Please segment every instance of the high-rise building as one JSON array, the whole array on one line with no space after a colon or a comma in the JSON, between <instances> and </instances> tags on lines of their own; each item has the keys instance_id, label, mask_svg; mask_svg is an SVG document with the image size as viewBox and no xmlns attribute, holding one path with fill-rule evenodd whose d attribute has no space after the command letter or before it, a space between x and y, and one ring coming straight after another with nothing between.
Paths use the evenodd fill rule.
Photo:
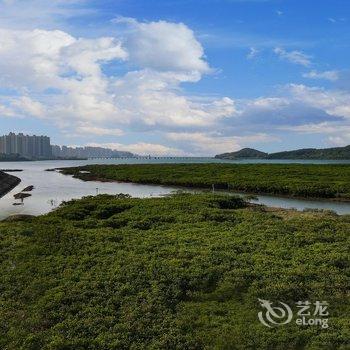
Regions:
<instances>
[{"instance_id":1,"label":"high-rise building","mask_svg":"<svg viewBox=\"0 0 350 350\"><path fill-rule=\"evenodd\" d=\"M65 158L110 158L131 157L135 156L132 153L124 151L119 151L106 148L85 146L86 147L72 147L52 145L52 154L54 157Z\"/></svg>"},{"instance_id":2,"label":"high-rise building","mask_svg":"<svg viewBox=\"0 0 350 350\"><path fill-rule=\"evenodd\" d=\"M50 158L52 155L51 145L50 142L50 138L46 136L40 136L32 135L34 136L25 135L22 133L19 134L12 133L0 137L0 154L19 154L19 155L31 158Z\"/></svg>"}]
</instances>

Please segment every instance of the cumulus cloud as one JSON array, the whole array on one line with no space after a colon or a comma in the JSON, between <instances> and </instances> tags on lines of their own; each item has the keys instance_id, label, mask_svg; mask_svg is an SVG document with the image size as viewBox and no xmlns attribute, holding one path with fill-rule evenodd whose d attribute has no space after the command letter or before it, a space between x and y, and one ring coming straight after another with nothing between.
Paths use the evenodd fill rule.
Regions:
<instances>
[{"instance_id":1,"label":"cumulus cloud","mask_svg":"<svg viewBox=\"0 0 350 350\"><path fill-rule=\"evenodd\" d=\"M347 118L350 119L350 93L345 91L331 90L327 90L323 88L313 87L308 87L304 85L300 84L290 84L288 88L294 99L300 102L313 107L321 109L328 113L329 115Z\"/></svg>"},{"instance_id":2,"label":"cumulus cloud","mask_svg":"<svg viewBox=\"0 0 350 350\"><path fill-rule=\"evenodd\" d=\"M288 51L282 48L278 47L274 48L274 53L280 57L282 59L289 62L307 67L311 65L311 56L307 55L304 53L300 51L295 50L293 51Z\"/></svg>"},{"instance_id":3,"label":"cumulus cloud","mask_svg":"<svg viewBox=\"0 0 350 350\"><path fill-rule=\"evenodd\" d=\"M48 118L61 125L65 119L70 121L70 125L74 128L74 121L89 120L97 122L111 118L115 118L118 114L118 109L109 90L109 81L102 71L102 63L114 60L121 61L127 59L127 53L121 46L121 42L115 38L107 37L92 39L76 38L62 31L35 30L31 31L16 31L3 28L0 32L0 81L2 86L16 91L19 95L25 93L27 97L22 97L23 110L19 111L20 115L30 111L33 116ZM29 109L29 104L23 104L29 97L32 102L32 112ZM41 110L37 107L42 104ZM36 111L33 109L37 105ZM19 102L16 107L20 106Z\"/></svg>"},{"instance_id":4,"label":"cumulus cloud","mask_svg":"<svg viewBox=\"0 0 350 350\"><path fill-rule=\"evenodd\" d=\"M253 132L259 131L264 132L271 132L283 125L294 126L309 123L319 123L327 121L338 121L341 117L331 115L321 108L317 106L301 101L296 97L286 88L285 96L281 97L275 97L261 98L245 101L239 105L240 109L240 117L233 120L229 119L225 120L226 128L226 132L230 127L232 132L238 128L249 130Z\"/></svg>"},{"instance_id":5,"label":"cumulus cloud","mask_svg":"<svg viewBox=\"0 0 350 350\"><path fill-rule=\"evenodd\" d=\"M208 155L213 155L230 151L235 151L252 143L261 142L270 142L277 139L266 134L260 133L243 136L223 136L222 134L215 132L183 132L181 133L169 133L166 135L169 140L177 142L178 144L186 147L193 156Z\"/></svg>"},{"instance_id":6,"label":"cumulus cloud","mask_svg":"<svg viewBox=\"0 0 350 350\"><path fill-rule=\"evenodd\" d=\"M350 95L345 91L324 89L293 84L289 85L276 96L264 97L247 100L240 100L222 96L199 96L186 94L183 89L184 83L195 83L214 71L206 59L203 47L192 30L184 24L164 21L150 22L140 22L134 19L118 18L114 23L114 35L91 38L77 37L66 30L26 29L0 28L0 117L31 117L45 119L69 134L106 137L114 141L133 132L158 133L169 145L141 141L125 144L114 142L102 145L116 149L126 150L140 154L169 155L200 155L220 153L256 143L276 141L275 131L285 127L299 127L301 132L303 126L329 123L329 127L350 118ZM276 47L275 52L283 59L305 66L311 65L311 58L300 51L288 51ZM332 71L322 72L312 71L307 73L309 78L333 79ZM121 68L118 75L107 74L109 64ZM329 137L347 139L345 134L328 133L324 129L323 133ZM253 58L259 52L253 47L247 58ZM58 1L54 1L51 10L59 9ZM11 4L7 4L5 15L11 13ZM6 7L2 1L0 11Z\"/></svg>"},{"instance_id":7,"label":"cumulus cloud","mask_svg":"<svg viewBox=\"0 0 350 350\"><path fill-rule=\"evenodd\" d=\"M264 97L248 100L236 101L238 113L236 117L223 119L220 129L222 132L222 136L231 138L231 140L237 140L235 135L250 133L253 134L266 134L269 141L275 141L286 132L301 134L316 134L330 144L334 144L329 140L337 138L343 140L343 145L350 141L348 137L350 124L349 106L350 96L348 92L341 90L333 90L317 87L310 87L298 84L289 84L278 91L279 96L273 97ZM251 139L250 145L262 142L260 141ZM244 145L246 142L238 142L239 145Z\"/></svg>"},{"instance_id":8,"label":"cumulus cloud","mask_svg":"<svg viewBox=\"0 0 350 350\"><path fill-rule=\"evenodd\" d=\"M130 72L123 77L115 81L115 88L117 92L117 100L118 104L127 115L132 122L137 122L139 126L163 128L206 127L211 125L221 118L232 115L236 112L234 101L228 98L199 100L180 94L176 88L180 82L177 73L167 73L144 69L145 70Z\"/></svg>"},{"instance_id":9,"label":"cumulus cloud","mask_svg":"<svg viewBox=\"0 0 350 350\"><path fill-rule=\"evenodd\" d=\"M77 39L67 33L58 30L52 31L43 30L21 31L5 29L0 29L0 79L1 85L18 91L39 92L44 92L48 89L56 89L56 95L78 91L82 94L87 93L98 93L104 90L106 83L101 70L101 63L113 60L123 60L127 59L127 53L121 46L121 42L113 38L83 39Z\"/></svg>"},{"instance_id":10,"label":"cumulus cloud","mask_svg":"<svg viewBox=\"0 0 350 350\"><path fill-rule=\"evenodd\" d=\"M153 69L159 71L170 71L181 72L195 76L199 79L201 74L210 72L211 70L204 57L204 51L202 46L195 36L193 31L189 27L182 23L173 23L165 21L151 22L139 22L134 19L120 17L113 21L117 24L125 24L128 30L125 36L125 45L128 49L131 61L140 67Z\"/></svg>"},{"instance_id":11,"label":"cumulus cloud","mask_svg":"<svg viewBox=\"0 0 350 350\"><path fill-rule=\"evenodd\" d=\"M316 134L325 135L327 141L330 145L341 146L350 145L350 125L345 125L342 123L336 123L325 122L323 123L313 124L309 124L294 126L286 126L279 128L282 130L300 134Z\"/></svg>"},{"instance_id":12,"label":"cumulus cloud","mask_svg":"<svg viewBox=\"0 0 350 350\"><path fill-rule=\"evenodd\" d=\"M290 84L284 88L288 93L284 98L260 99L249 103L250 106L259 106L259 110L255 113L256 121L263 116L263 109L270 109L270 113L268 114L269 122L275 126L275 131L281 130L299 134L317 134L323 136L325 141L330 145L344 146L350 144L350 96L349 92L340 90L328 90L324 88L316 87L310 87L299 84ZM250 117L255 114L248 108L245 112L245 117Z\"/></svg>"},{"instance_id":13,"label":"cumulus cloud","mask_svg":"<svg viewBox=\"0 0 350 350\"><path fill-rule=\"evenodd\" d=\"M20 110L23 114L28 115L34 116L35 117L42 118L45 116L46 110L44 105L39 102L32 100L30 97L26 96L21 96L21 97L17 99L13 99L12 106L15 107Z\"/></svg>"},{"instance_id":14,"label":"cumulus cloud","mask_svg":"<svg viewBox=\"0 0 350 350\"><path fill-rule=\"evenodd\" d=\"M81 121L101 123L96 128L102 127L105 122L113 123L119 127L123 125L142 127L186 127L190 126L205 127L213 124L216 120L236 113L234 101L228 98L210 99L199 100L181 93L180 85L185 82L194 82L199 80L202 75L211 71L204 57L204 51L191 30L183 24L169 23L164 21L147 23L127 20L128 31L121 38L105 37L93 39L77 38L63 31L0 29L0 74L2 86L16 90L18 94L24 93L33 100L30 115L49 118L61 126L69 125L78 128ZM136 68L121 76L108 76L103 73L102 67L104 63L128 61ZM22 103L24 113L29 111L29 106Z\"/></svg>"}]
</instances>

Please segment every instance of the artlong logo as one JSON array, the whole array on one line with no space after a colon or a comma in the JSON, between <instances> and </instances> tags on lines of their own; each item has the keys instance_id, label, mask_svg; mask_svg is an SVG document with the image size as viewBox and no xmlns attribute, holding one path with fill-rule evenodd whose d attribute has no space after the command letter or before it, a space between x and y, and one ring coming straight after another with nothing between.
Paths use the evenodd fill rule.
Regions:
<instances>
[{"instance_id":1,"label":"artlong logo","mask_svg":"<svg viewBox=\"0 0 350 350\"><path fill-rule=\"evenodd\" d=\"M324 329L328 328L328 319L329 313L327 310L328 306L328 302L324 301L317 301L313 304L309 301L298 301L295 306L299 309L296 313L295 323L299 326L319 326ZM293 312L289 305L280 301L279 302L279 306L273 306L273 302L262 299L258 299L261 305L266 310L258 312L258 318L263 325L270 328L287 324L291 322L293 318ZM311 305L315 306L312 313Z\"/></svg>"},{"instance_id":2,"label":"artlong logo","mask_svg":"<svg viewBox=\"0 0 350 350\"><path fill-rule=\"evenodd\" d=\"M261 311L257 314L261 323L270 328L273 326L278 326L287 324L291 321L293 317L293 313L290 307L286 304L282 302L279 302L282 307L276 306L272 306L273 303L267 300L259 299L262 307L266 309L265 313Z\"/></svg>"}]
</instances>

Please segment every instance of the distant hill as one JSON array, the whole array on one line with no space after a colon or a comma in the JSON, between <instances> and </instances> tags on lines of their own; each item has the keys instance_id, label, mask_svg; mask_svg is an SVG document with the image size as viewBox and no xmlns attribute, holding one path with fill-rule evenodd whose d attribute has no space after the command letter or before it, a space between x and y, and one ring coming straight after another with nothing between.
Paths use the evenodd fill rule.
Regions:
<instances>
[{"instance_id":1,"label":"distant hill","mask_svg":"<svg viewBox=\"0 0 350 350\"><path fill-rule=\"evenodd\" d=\"M332 148L320 149L302 149L290 151L274 153L268 155L268 159L345 159L350 160L350 144L349 146Z\"/></svg>"},{"instance_id":2,"label":"distant hill","mask_svg":"<svg viewBox=\"0 0 350 350\"><path fill-rule=\"evenodd\" d=\"M253 159L251 158L260 159L306 159L335 160L350 160L350 144L349 146L321 149L317 149L311 148L288 151L273 153L268 154L254 149L246 148L236 152L226 153L215 156L215 158L222 159Z\"/></svg>"},{"instance_id":3,"label":"distant hill","mask_svg":"<svg viewBox=\"0 0 350 350\"><path fill-rule=\"evenodd\" d=\"M244 148L236 152L226 153L215 156L215 158L226 159L265 159L268 155L267 153L263 152L250 148Z\"/></svg>"}]
</instances>

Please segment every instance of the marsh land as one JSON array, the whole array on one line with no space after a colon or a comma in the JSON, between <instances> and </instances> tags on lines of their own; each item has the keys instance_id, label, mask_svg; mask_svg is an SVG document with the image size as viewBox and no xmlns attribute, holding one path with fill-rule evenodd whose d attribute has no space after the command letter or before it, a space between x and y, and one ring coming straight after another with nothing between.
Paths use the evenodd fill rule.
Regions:
<instances>
[{"instance_id":1,"label":"marsh land","mask_svg":"<svg viewBox=\"0 0 350 350\"><path fill-rule=\"evenodd\" d=\"M350 236L350 216L337 216L333 214L274 210L248 205L240 198L208 194L180 194L163 198L134 199L124 195L114 196L102 195L69 202L50 214L38 217L26 217L0 223L0 282L1 296L0 321L0 348L7 349L229 349L293 350L346 349L349 338L347 316L350 312L348 295L349 277L348 249ZM326 300L329 304L329 328L325 329L315 326L301 327L292 322L287 325L270 329L261 324L257 317L260 307L258 299L279 300L292 305L301 300Z\"/></svg>"},{"instance_id":2,"label":"marsh land","mask_svg":"<svg viewBox=\"0 0 350 350\"><path fill-rule=\"evenodd\" d=\"M64 202L55 210L42 216L18 215L0 222L0 348L34 350L166 349L221 350L233 349L292 350L347 349L349 336L347 317L350 312L348 292L349 272L350 215L338 215L331 211L307 210L303 211L276 209L251 204L234 195L214 193L179 193L155 198L131 198L129 194L97 195ZM70 180L72 192L78 181L90 187L100 181L100 187L118 181L154 185L182 186L189 188L219 188L248 192L278 194L347 201L349 197L350 165L245 164L147 164L143 165L89 165L64 169L62 173L73 175L85 182L54 172L37 171L32 174ZM294 320L279 327L268 328L257 319L261 308L259 300L281 301L295 307L299 301L307 301L313 305L318 301L326 301L329 306L328 327L298 325ZM33 198L40 191L34 184Z\"/></svg>"},{"instance_id":3,"label":"marsh land","mask_svg":"<svg viewBox=\"0 0 350 350\"><path fill-rule=\"evenodd\" d=\"M62 173L73 175L78 178L85 180L116 181L149 184L155 184L202 188L212 188L239 191L259 194L260 193L297 197L316 198L326 198L350 201L350 165L345 164L244 164L144 164L140 165L89 165L82 167L69 168L62 169Z\"/></svg>"}]
</instances>

